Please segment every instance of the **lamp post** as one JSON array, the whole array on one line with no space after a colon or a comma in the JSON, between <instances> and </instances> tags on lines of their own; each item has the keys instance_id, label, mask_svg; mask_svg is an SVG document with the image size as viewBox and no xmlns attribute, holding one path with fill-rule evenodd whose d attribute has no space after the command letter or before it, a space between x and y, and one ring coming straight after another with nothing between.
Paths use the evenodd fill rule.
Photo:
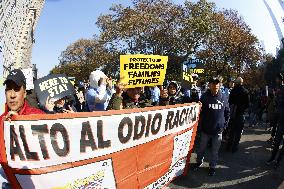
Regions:
<instances>
[{"instance_id":1,"label":"lamp post","mask_svg":"<svg viewBox=\"0 0 284 189\"><path fill-rule=\"evenodd\" d=\"M33 76L34 79L37 79L37 75L38 69L36 68L36 64L33 64L32 68Z\"/></svg>"}]
</instances>

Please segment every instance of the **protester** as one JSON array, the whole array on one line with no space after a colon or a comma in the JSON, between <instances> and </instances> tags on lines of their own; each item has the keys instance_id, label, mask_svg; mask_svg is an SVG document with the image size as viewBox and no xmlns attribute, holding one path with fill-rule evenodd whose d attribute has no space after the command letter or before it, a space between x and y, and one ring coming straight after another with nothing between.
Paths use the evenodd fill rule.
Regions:
<instances>
[{"instance_id":1,"label":"protester","mask_svg":"<svg viewBox=\"0 0 284 189\"><path fill-rule=\"evenodd\" d=\"M61 113L72 113L77 112L76 108L74 107L73 102L70 98L74 98L72 97L64 97L55 101L52 99L48 98L46 102L45 108L43 109L46 113L50 114Z\"/></svg>"},{"instance_id":2,"label":"protester","mask_svg":"<svg viewBox=\"0 0 284 189\"><path fill-rule=\"evenodd\" d=\"M150 87L151 97L152 105L154 106L159 105L160 90L158 87L159 86L152 86L154 87Z\"/></svg>"},{"instance_id":3,"label":"protester","mask_svg":"<svg viewBox=\"0 0 284 189\"><path fill-rule=\"evenodd\" d=\"M221 89L221 91L224 96L225 94L228 100L229 98L229 96L235 84L232 78L230 78L226 81L228 82L224 85L223 86L223 92ZM223 130L223 135L222 140L223 142L227 142L229 138L229 130L231 127L229 126L233 123L232 122L230 119L229 122L227 129L226 127L224 131Z\"/></svg>"},{"instance_id":4,"label":"protester","mask_svg":"<svg viewBox=\"0 0 284 189\"><path fill-rule=\"evenodd\" d=\"M277 123L276 106L276 101L275 92L272 90L273 91L269 92L269 95L267 109L267 114L269 125L272 128L271 133L271 137L268 141L268 142L272 142L274 141L274 137L276 132Z\"/></svg>"},{"instance_id":5,"label":"protester","mask_svg":"<svg viewBox=\"0 0 284 189\"><path fill-rule=\"evenodd\" d=\"M151 100L148 99L141 96L142 90L142 88L140 87L125 89L124 90L125 85L122 83L120 81L116 87L116 92L112 97L109 103L108 110L129 109L137 108L152 107L152 103Z\"/></svg>"},{"instance_id":6,"label":"protester","mask_svg":"<svg viewBox=\"0 0 284 189\"><path fill-rule=\"evenodd\" d=\"M282 149L277 159L276 158L277 154L279 150L280 145L283 140L284 130L284 86L284 78L282 74L278 74L276 79L277 85L278 83L279 88L276 94L276 104L277 108L276 109L278 120L278 124L274 141L273 149L271 155L271 156L267 162L265 163L268 165L274 163L274 166L277 167L279 166L281 159L282 161L282 156L284 152L284 148L282 145Z\"/></svg>"},{"instance_id":7,"label":"protester","mask_svg":"<svg viewBox=\"0 0 284 189\"><path fill-rule=\"evenodd\" d=\"M260 109L258 96L257 89L258 88L254 88L252 89L251 89L249 94L250 98L250 103L248 113L249 111L249 126L247 127L254 127L257 123L257 117L258 109Z\"/></svg>"},{"instance_id":8,"label":"protester","mask_svg":"<svg viewBox=\"0 0 284 189\"><path fill-rule=\"evenodd\" d=\"M229 96L229 101L231 112L231 117L232 124L230 124L229 133L229 138L227 146L227 150L230 151L234 152L238 151L238 147L241 136L244 126L244 115L245 111L249 106L249 94L247 90L243 87L243 79L240 77L238 77L235 82L235 85Z\"/></svg>"},{"instance_id":9,"label":"protester","mask_svg":"<svg viewBox=\"0 0 284 189\"><path fill-rule=\"evenodd\" d=\"M201 89L197 86L197 82L195 79L191 84L191 86L189 90L186 90L185 94L184 101L185 103L198 102L201 96Z\"/></svg>"},{"instance_id":10,"label":"protester","mask_svg":"<svg viewBox=\"0 0 284 189\"><path fill-rule=\"evenodd\" d=\"M202 96L200 100L202 104L202 109L200 114L200 118L201 140L200 145L197 154L197 163L193 166L193 170L197 170L203 163L203 160L208 141L212 140L211 154L209 166L209 175L211 176L215 175L215 168L217 164L218 158L218 152L221 144L222 138L222 132L226 127L228 123L230 110L229 109L228 100L225 95L222 94L220 90L220 81L218 77L214 77L209 80L209 90L204 94Z\"/></svg>"},{"instance_id":11,"label":"protester","mask_svg":"<svg viewBox=\"0 0 284 189\"><path fill-rule=\"evenodd\" d=\"M21 70L17 69L11 71L4 82L5 87L6 85L5 91L6 103L5 108L5 112L0 116L0 120L5 119L3 120L11 121L12 117L16 115L23 115L40 114L44 114L44 112L39 109L30 106L27 101L26 98L27 94L26 89L26 80L24 75ZM2 168L1 167L0 172L0 173L3 178L0 179L2 183L2 188L11 188L9 183L7 182L6 181L5 175ZM2 165L2 159L0 159L1 163Z\"/></svg>"},{"instance_id":12,"label":"protester","mask_svg":"<svg viewBox=\"0 0 284 189\"><path fill-rule=\"evenodd\" d=\"M0 117L1 120L4 116L6 120L11 120L12 116L15 115L21 115L40 114L44 114L44 112L39 109L32 107L27 103L26 96L27 95L26 90L26 80L24 75L20 69L16 69L12 71L11 71L7 78L4 82L4 85L6 85L5 93L6 99L6 104L5 111Z\"/></svg>"},{"instance_id":13,"label":"protester","mask_svg":"<svg viewBox=\"0 0 284 189\"><path fill-rule=\"evenodd\" d=\"M119 110L123 109L123 97L122 95L124 91L125 84L124 84L120 81L118 81L115 86L115 91L116 91L112 96L110 100L108 105L107 110Z\"/></svg>"},{"instance_id":14,"label":"protester","mask_svg":"<svg viewBox=\"0 0 284 189\"><path fill-rule=\"evenodd\" d=\"M182 104L184 101L184 97L180 90L181 89L180 85L176 82L175 81L171 81L168 86L167 88L169 97L169 105Z\"/></svg>"},{"instance_id":15,"label":"protester","mask_svg":"<svg viewBox=\"0 0 284 189\"><path fill-rule=\"evenodd\" d=\"M74 105L77 111L80 112L88 112L88 109L85 98L85 92L86 92L84 83L80 81L78 82L77 82L75 86L75 90L76 94L74 95L75 99L75 105Z\"/></svg>"},{"instance_id":16,"label":"protester","mask_svg":"<svg viewBox=\"0 0 284 189\"><path fill-rule=\"evenodd\" d=\"M161 89L161 91L159 99L159 104L160 106L164 106L169 105L169 99L168 90L166 88L162 88L164 89Z\"/></svg>"},{"instance_id":17,"label":"protester","mask_svg":"<svg viewBox=\"0 0 284 189\"><path fill-rule=\"evenodd\" d=\"M224 93L228 98L229 100L229 96L231 92L234 87L235 83L234 84L233 78L228 78L227 81L228 82L223 85L224 87L223 95Z\"/></svg>"},{"instance_id":18,"label":"protester","mask_svg":"<svg viewBox=\"0 0 284 189\"><path fill-rule=\"evenodd\" d=\"M110 99L112 95L112 79L107 77L102 71L98 70L96 70L91 73L89 77L90 81L90 87L87 92L86 97L87 104L89 111L102 111L106 110L107 107Z\"/></svg>"}]
</instances>

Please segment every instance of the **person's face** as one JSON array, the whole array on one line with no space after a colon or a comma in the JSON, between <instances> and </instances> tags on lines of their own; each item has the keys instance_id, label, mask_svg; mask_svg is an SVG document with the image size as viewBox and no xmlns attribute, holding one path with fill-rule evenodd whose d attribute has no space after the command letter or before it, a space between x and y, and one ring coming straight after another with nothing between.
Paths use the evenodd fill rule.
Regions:
<instances>
[{"instance_id":1,"label":"person's face","mask_svg":"<svg viewBox=\"0 0 284 189\"><path fill-rule=\"evenodd\" d=\"M161 97L164 98L168 98L168 90L167 89L163 89L162 91L161 89Z\"/></svg>"},{"instance_id":2,"label":"person's face","mask_svg":"<svg viewBox=\"0 0 284 189\"><path fill-rule=\"evenodd\" d=\"M168 90L168 92L171 96L172 95L176 94L177 90L175 86L176 85L169 85Z\"/></svg>"},{"instance_id":3,"label":"person's face","mask_svg":"<svg viewBox=\"0 0 284 189\"><path fill-rule=\"evenodd\" d=\"M141 88L137 87L135 88L131 88L127 90L127 94L130 98L134 100L138 100L140 96L141 90Z\"/></svg>"},{"instance_id":4,"label":"person's face","mask_svg":"<svg viewBox=\"0 0 284 189\"><path fill-rule=\"evenodd\" d=\"M212 94L215 95L217 94L220 88L220 83L216 82L213 82L209 84L209 87Z\"/></svg>"},{"instance_id":5,"label":"person's face","mask_svg":"<svg viewBox=\"0 0 284 189\"><path fill-rule=\"evenodd\" d=\"M26 97L26 92L23 86L17 86L15 82L11 81L8 81L6 84L5 94L6 98L6 102L9 109L13 111L18 111L23 107L24 101Z\"/></svg>"},{"instance_id":6,"label":"person's face","mask_svg":"<svg viewBox=\"0 0 284 189\"><path fill-rule=\"evenodd\" d=\"M229 84L229 88L233 88L234 86L234 82L230 81Z\"/></svg>"},{"instance_id":7,"label":"person's face","mask_svg":"<svg viewBox=\"0 0 284 189\"><path fill-rule=\"evenodd\" d=\"M64 107L65 101L65 99L63 98L61 99L60 99L56 101L54 102L56 103L54 103L56 107L60 108Z\"/></svg>"}]
</instances>

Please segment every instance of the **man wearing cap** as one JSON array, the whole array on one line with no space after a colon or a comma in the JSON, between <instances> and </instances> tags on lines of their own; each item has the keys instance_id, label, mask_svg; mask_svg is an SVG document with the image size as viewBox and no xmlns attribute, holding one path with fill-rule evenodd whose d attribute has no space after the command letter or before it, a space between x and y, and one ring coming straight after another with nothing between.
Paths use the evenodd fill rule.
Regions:
<instances>
[{"instance_id":1,"label":"man wearing cap","mask_svg":"<svg viewBox=\"0 0 284 189\"><path fill-rule=\"evenodd\" d=\"M22 71L18 69L14 69L16 70L11 71L7 78L4 82L4 85L6 85L5 93L6 99L6 104L5 111L0 117L1 121L4 116L5 120L10 120L13 115L21 115L40 114L44 114L44 112L39 109L29 106L25 98L26 98L26 80L24 75Z\"/></svg>"},{"instance_id":2,"label":"man wearing cap","mask_svg":"<svg viewBox=\"0 0 284 189\"><path fill-rule=\"evenodd\" d=\"M202 165L204 156L208 141L212 140L211 154L211 158L209 164L209 175L211 176L215 175L215 168L217 164L218 158L218 152L221 144L222 138L222 131L226 128L228 123L230 110L229 111L228 98L220 92L220 80L218 77L214 77L209 80L209 89L202 95L200 100L202 104L202 108L200 116L201 140L199 148L197 154L197 163L193 166L193 170L196 170Z\"/></svg>"},{"instance_id":3,"label":"man wearing cap","mask_svg":"<svg viewBox=\"0 0 284 189\"><path fill-rule=\"evenodd\" d=\"M14 69L16 70L11 71L7 78L4 82L4 85L6 85L5 93L6 99L5 111L0 117L1 122L3 120L2 119L11 121L12 116L17 115L21 115L40 114L44 114L44 112L39 109L30 106L27 101L26 98L26 80L24 75L22 71L18 69ZM2 168L0 168L0 173L3 178L0 178L0 182L2 182L2 188L10 188L9 184L6 180L5 175ZM2 162L1 158L0 162Z\"/></svg>"},{"instance_id":4,"label":"man wearing cap","mask_svg":"<svg viewBox=\"0 0 284 189\"><path fill-rule=\"evenodd\" d=\"M248 90L243 87L243 79L239 76L235 81L235 85L229 96L229 102L231 110L231 118L232 124L230 125L229 134L229 140L227 146L227 150L230 151L230 149L233 153L237 151L238 151L238 147L241 136L244 126L244 115L245 111L249 106L250 101L249 98L249 94Z\"/></svg>"}]
</instances>

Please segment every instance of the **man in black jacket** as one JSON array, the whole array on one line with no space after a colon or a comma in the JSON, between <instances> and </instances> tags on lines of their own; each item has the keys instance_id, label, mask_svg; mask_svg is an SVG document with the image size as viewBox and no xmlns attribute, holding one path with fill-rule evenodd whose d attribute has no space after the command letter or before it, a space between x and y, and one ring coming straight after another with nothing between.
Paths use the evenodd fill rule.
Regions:
<instances>
[{"instance_id":1,"label":"man in black jacket","mask_svg":"<svg viewBox=\"0 0 284 189\"><path fill-rule=\"evenodd\" d=\"M229 118L229 113L230 113L227 96L222 94L220 90L220 78L214 77L209 80L209 90L202 95L200 100L202 104L202 108L200 116L201 140L198 152L197 153L197 162L193 169L196 170L202 165L204 156L208 141L211 139L212 141L211 153L211 157L209 165L209 175L211 176L215 175L215 168L217 164L218 158L218 152L221 144L222 138L222 133L225 127L227 126Z\"/></svg>"},{"instance_id":2,"label":"man in black jacket","mask_svg":"<svg viewBox=\"0 0 284 189\"><path fill-rule=\"evenodd\" d=\"M229 97L229 101L231 112L231 118L230 122L231 122L229 130L229 140L227 145L227 149L228 151L232 150L233 153L237 151L238 151L238 147L241 136L244 126L244 115L245 111L249 106L249 94L248 90L243 87L243 79L239 76L235 81L235 85L231 92Z\"/></svg>"}]
</instances>

